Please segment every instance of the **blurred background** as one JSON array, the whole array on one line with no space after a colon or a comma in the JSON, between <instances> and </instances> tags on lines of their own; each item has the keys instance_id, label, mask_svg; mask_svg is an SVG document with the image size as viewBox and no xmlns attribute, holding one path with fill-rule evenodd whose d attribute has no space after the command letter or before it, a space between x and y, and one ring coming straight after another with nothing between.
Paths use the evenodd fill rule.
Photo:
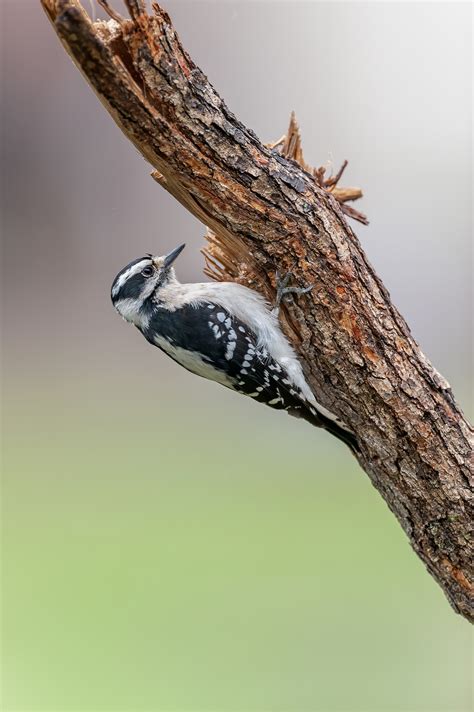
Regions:
<instances>
[{"instance_id":1,"label":"blurred background","mask_svg":"<svg viewBox=\"0 0 474 712\"><path fill-rule=\"evenodd\" d=\"M163 253L184 241L189 244L177 267L181 280L202 280L203 227L152 181L149 167L118 130L64 52L36 0L2 0L3 129L3 322L4 468L2 492L3 709L11 711L235 711L466 712L470 707L471 631L466 621L456 616L411 549L399 525L343 445L326 434L189 374L148 344L114 313L108 296L112 279L123 265L145 252ZM366 251L429 358L449 380L462 406L469 411L471 175L471 3L268 2L163 0L188 51L240 119L266 141L280 137L294 108L301 126L306 160L314 164L350 160L344 184L363 186L366 197L357 206L370 216L370 227L354 225Z\"/></svg>"}]
</instances>

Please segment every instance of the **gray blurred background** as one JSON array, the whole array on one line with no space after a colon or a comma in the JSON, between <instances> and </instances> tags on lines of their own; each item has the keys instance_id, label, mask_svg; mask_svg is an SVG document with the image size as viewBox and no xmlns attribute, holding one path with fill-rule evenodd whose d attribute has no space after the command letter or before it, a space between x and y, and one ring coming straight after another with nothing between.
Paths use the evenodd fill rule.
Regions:
<instances>
[{"instance_id":1,"label":"gray blurred background","mask_svg":"<svg viewBox=\"0 0 474 712\"><path fill-rule=\"evenodd\" d=\"M162 253L184 241L188 246L177 267L181 280L202 280L203 227L149 177L150 169L114 124L60 46L36 0L2 0L3 243L2 274L5 460L4 493L5 710L150 710L437 710L457 712L469 709L469 630L452 612L409 548L398 525L345 450L327 435L188 374L149 345L114 313L109 300L110 283L121 266L145 252ZM312 164L350 162L343 183L363 187L365 197L356 205L370 216L370 226L353 225L363 246L428 357L450 382L462 406L469 411L470 354L472 8L470 3L164 1L187 50L239 118L267 142L284 133L293 108L301 127L306 160Z\"/></svg>"}]
</instances>

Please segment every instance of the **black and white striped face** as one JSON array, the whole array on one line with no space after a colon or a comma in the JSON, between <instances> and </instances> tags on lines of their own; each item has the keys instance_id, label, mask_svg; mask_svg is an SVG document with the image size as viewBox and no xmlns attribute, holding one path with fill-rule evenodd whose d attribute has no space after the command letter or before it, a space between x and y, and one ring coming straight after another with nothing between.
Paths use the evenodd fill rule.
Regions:
<instances>
[{"instance_id":1,"label":"black and white striped face","mask_svg":"<svg viewBox=\"0 0 474 712\"><path fill-rule=\"evenodd\" d=\"M172 264L184 248L183 244L165 256L157 257L147 255L131 262L118 273L113 282L111 290L111 298L114 306L121 315L128 321L135 323L139 323L141 311L158 289L166 284L172 272Z\"/></svg>"}]
</instances>

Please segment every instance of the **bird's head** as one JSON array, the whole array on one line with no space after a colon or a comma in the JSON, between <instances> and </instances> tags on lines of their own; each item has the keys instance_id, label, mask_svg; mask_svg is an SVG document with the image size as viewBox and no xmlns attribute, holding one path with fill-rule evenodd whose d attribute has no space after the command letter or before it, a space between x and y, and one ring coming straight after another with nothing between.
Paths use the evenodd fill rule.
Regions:
<instances>
[{"instance_id":1,"label":"bird's head","mask_svg":"<svg viewBox=\"0 0 474 712\"><path fill-rule=\"evenodd\" d=\"M185 247L184 243L165 256L155 257L150 254L132 261L119 272L113 282L111 290L112 303L117 310L126 320L138 324L141 312L162 287L168 284L170 280L175 278L173 263Z\"/></svg>"}]
</instances>

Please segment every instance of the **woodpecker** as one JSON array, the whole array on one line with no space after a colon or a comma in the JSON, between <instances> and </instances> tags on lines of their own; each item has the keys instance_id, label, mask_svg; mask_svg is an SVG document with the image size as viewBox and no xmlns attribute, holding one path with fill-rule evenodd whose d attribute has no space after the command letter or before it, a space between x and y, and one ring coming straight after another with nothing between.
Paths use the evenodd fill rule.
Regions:
<instances>
[{"instance_id":1,"label":"woodpecker","mask_svg":"<svg viewBox=\"0 0 474 712\"><path fill-rule=\"evenodd\" d=\"M181 245L167 255L158 257L148 254L132 261L117 274L111 287L111 299L117 312L140 331L147 340L192 373L219 383L235 391L276 409L283 409L292 415L303 418L315 426L325 428L347 444L354 453L359 449L354 433L334 414L318 403L303 374L302 367L293 349L280 328L276 309L272 310L264 298L254 290L233 282L183 284L178 281L173 264L186 245ZM277 305L285 294L291 291L301 292L306 290L291 290L285 278L280 285L277 297Z\"/></svg>"}]
</instances>

